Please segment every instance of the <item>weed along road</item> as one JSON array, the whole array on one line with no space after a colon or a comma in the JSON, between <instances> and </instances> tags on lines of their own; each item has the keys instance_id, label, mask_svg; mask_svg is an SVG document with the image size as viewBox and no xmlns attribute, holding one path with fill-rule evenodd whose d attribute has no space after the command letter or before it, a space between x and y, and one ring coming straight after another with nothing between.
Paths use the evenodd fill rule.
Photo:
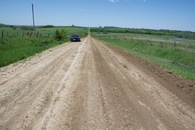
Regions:
<instances>
[{"instance_id":1,"label":"weed along road","mask_svg":"<svg viewBox=\"0 0 195 130\"><path fill-rule=\"evenodd\" d=\"M36 130L77 130L81 129L86 130L93 129L124 130L195 130L194 88L194 82L185 80L176 80L174 77L175 75L164 70L156 65L141 60L141 59L95 39L89 36L80 42L74 42L61 45L46 51L23 61L4 67L0 68L0 130L25 130L29 129ZM179 83L188 84L191 88L188 95L181 89L173 86ZM149 71L152 67L156 71Z\"/></svg>"}]
</instances>

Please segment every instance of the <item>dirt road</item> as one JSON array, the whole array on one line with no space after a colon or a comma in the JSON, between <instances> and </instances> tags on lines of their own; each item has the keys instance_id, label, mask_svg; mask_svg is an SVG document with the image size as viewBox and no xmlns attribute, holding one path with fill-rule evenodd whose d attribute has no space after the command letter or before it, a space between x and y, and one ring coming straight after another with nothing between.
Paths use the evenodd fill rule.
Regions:
<instances>
[{"instance_id":1,"label":"dirt road","mask_svg":"<svg viewBox=\"0 0 195 130\"><path fill-rule=\"evenodd\" d=\"M137 130L195 130L195 111L193 103L194 82L189 82L191 88L190 92L192 98L186 96L178 89L173 87L169 89L171 83L172 87L176 82L169 83L170 78L166 80L167 76L161 78L157 75L164 72L162 68L158 74L154 73L139 63L146 63L146 61L140 62L124 52L94 39L89 36L81 42L66 44L53 48L24 61L0 68L0 130L20 130L24 129L47 130L66 130L70 129L77 130L81 129L86 130L93 129L112 130L116 129ZM167 74L174 75L169 73Z\"/></svg>"}]
</instances>

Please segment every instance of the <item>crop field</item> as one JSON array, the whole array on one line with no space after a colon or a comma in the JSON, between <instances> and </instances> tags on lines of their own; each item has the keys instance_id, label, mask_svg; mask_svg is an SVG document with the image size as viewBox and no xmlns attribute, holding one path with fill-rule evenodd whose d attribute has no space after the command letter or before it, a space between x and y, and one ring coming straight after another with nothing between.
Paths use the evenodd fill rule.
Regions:
<instances>
[{"instance_id":1,"label":"crop field","mask_svg":"<svg viewBox=\"0 0 195 130\"><path fill-rule=\"evenodd\" d=\"M93 31L92 33L93 37L97 38L111 44L124 50L128 52L132 53L150 61L151 62L158 64L170 71L178 74L186 78L191 80L195 80L195 40L192 38L185 38L177 37L174 35L153 35L147 34L127 33L99 32Z\"/></svg>"},{"instance_id":2,"label":"crop field","mask_svg":"<svg viewBox=\"0 0 195 130\"><path fill-rule=\"evenodd\" d=\"M3 26L5 27L0 27L0 67L5 66L12 63L22 59L24 59L35 54L43 51L47 49L66 42L69 40L70 35L75 34L75 33L80 35L81 37L85 37L87 34L87 28L77 27L50 27L45 26L36 28L36 30L32 32L32 28L24 26L20 27L8 26ZM58 34L57 35L56 30L58 30Z\"/></svg>"}]
</instances>

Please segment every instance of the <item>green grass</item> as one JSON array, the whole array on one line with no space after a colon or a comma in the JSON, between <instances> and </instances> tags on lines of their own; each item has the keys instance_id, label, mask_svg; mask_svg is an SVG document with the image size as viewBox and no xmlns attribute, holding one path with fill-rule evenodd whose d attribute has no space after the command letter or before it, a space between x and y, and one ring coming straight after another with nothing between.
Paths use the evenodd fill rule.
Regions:
<instances>
[{"instance_id":1,"label":"green grass","mask_svg":"<svg viewBox=\"0 0 195 130\"><path fill-rule=\"evenodd\" d=\"M191 40L189 41L180 41L175 44L174 46L174 42L170 41L170 37L166 36L154 36L142 35L142 37L139 35L136 37L131 38L133 34L125 34L125 36L120 34L114 33L116 34L102 34L92 33L93 36L108 43L120 48L124 50L139 56L152 62L160 65L168 70L173 72L179 74L187 79L195 81L195 52L194 50L195 42ZM146 39L149 37L154 40L150 40Z\"/></svg>"},{"instance_id":2,"label":"green grass","mask_svg":"<svg viewBox=\"0 0 195 130\"><path fill-rule=\"evenodd\" d=\"M46 39L39 38L35 38L28 40L30 39L12 38L11 39L5 38L7 39L0 40L0 65L1 67L17 61L20 60L24 59L35 54L47 49L55 46L60 44L60 42L59 41L55 41L52 39L47 39L50 44L46 45L43 45L42 42Z\"/></svg>"},{"instance_id":3,"label":"green grass","mask_svg":"<svg viewBox=\"0 0 195 130\"><path fill-rule=\"evenodd\" d=\"M2 67L10 64L36 54L41 52L50 48L66 42L70 40L69 39L70 35L75 34L75 33L80 35L81 37L85 37L87 34L88 29L87 28L75 27L65 27L45 28L37 28L33 35L30 37L31 30L22 30L19 28L15 29L8 27L1 27L0 30L0 67ZM66 36L63 40L59 41L55 40L54 36L55 32L57 29L62 31L62 29L66 31ZM49 45L44 45L43 43L44 41L48 41ZM3 39L2 36L2 31L4 32L3 35Z\"/></svg>"}]
</instances>

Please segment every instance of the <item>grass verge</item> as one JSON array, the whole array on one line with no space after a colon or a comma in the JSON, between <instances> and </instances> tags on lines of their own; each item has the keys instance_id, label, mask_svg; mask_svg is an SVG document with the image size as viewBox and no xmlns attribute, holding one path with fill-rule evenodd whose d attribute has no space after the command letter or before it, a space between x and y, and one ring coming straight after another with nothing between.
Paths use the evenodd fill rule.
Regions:
<instances>
[{"instance_id":1,"label":"grass verge","mask_svg":"<svg viewBox=\"0 0 195 130\"><path fill-rule=\"evenodd\" d=\"M75 27L65 27L45 28L37 28L35 32L33 34L32 30L22 30L22 27L13 28L9 27L4 27L0 28L0 67L1 67L5 66L28 57L34 55L50 48L66 42L70 40L69 39L70 35L74 34L78 34L82 37L88 36L87 35L88 30L87 28ZM59 40L60 39L56 39L56 30L59 30L60 34L60 36L63 35L63 38Z\"/></svg>"},{"instance_id":2,"label":"grass verge","mask_svg":"<svg viewBox=\"0 0 195 130\"><path fill-rule=\"evenodd\" d=\"M44 45L42 42L46 39L40 38L27 39L15 38L6 38L2 40L0 40L0 67L5 66L12 63L16 62L16 61L24 59L35 54L43 51L47 49L55 46L60 44L62 42L51 39L53 38L48 38L47 40L49 44L48 45Z\"/></svg>"},{"instance_id":3,"label":"grass verge","mask_svg":"<svg viewBox=\"0 0 195 130\"><path fill-rule=\"evenodd\" d=\"M194 52L183 50L169 46L167 46L156 44L151 44L151 42L144 41L140 40L128 40L115 38L99 37L93 35L94 37L104 41L105 42L111 44L128 52L132 53L152 62L158 64L166 69L170 71L178 74L182 76L187 79L195 81L195 61Z\"/></svg>"}]
</instances>

